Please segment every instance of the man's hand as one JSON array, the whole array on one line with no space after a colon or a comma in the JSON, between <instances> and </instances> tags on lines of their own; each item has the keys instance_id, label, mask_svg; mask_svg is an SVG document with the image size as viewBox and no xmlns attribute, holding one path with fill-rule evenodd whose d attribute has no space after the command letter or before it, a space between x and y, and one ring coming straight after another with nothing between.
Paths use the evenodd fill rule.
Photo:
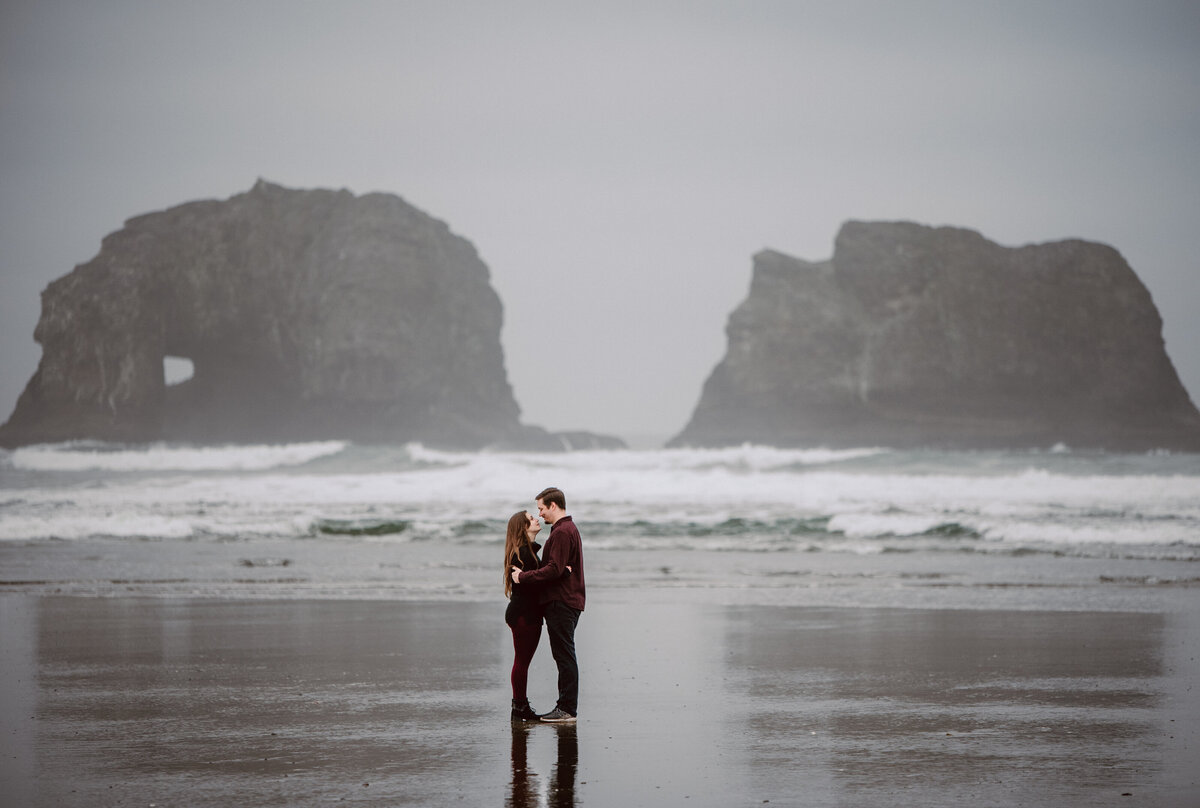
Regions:
<instances>
[{"instance_id":1,"label":"man's hand","mask_svg":"<svg viewBox=\"0 0 1200 808\"><path fill-rule=\"evenodd\" d=\"M513 566L511 568L511 576L514 583L519 583L519 577L522 570L519 567Z\"/></svg>"}]
</instances>

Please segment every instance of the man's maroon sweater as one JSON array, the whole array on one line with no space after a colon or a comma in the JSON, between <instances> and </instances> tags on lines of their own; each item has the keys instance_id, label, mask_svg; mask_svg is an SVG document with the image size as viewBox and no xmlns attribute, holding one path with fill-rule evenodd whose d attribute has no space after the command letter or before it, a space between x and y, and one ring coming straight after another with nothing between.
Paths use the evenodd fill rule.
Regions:
<instances>
[{"instance_id":1,"label":"man's maroon sweater","mask_svg":"<svg viewBox=\"0 0 1200 808\"><path fill-rule=\"evenodd\" d=\"M536 570L522 572L519 577L519 583L542 583L539 594L539 602L545 604L555 600L583 612L585 605L585 578L581 537L570 515L561 517L553 526L542 551L542 566ZM566 566L573 568L566 574Z\"/></svg>"}]
</instances>

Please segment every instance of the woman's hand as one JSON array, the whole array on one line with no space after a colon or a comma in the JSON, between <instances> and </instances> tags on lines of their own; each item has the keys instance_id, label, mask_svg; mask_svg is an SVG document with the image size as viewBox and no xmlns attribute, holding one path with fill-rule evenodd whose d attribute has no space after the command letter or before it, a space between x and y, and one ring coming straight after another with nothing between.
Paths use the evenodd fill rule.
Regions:
<instances>
[{"instance_id":1,"label":"woman's hand","mask_svg":"<svg viewBox=\"0 0 1200 808\"><path fill-rule=\"evenodd\" d=\"M519 583L519 576L522 570L519 567L513 566L511 568L511 576L514 583Z\"/></svg>"}]
</instances>

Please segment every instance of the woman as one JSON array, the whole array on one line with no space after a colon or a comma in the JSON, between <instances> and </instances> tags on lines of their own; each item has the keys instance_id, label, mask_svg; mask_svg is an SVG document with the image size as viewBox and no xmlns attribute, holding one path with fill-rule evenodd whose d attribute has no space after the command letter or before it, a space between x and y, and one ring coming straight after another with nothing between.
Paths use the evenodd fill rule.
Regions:
<instances>
[{"instance_id":1,"label":"woman","mask_svg":"<svg viewBox=\"0 0 1200 808\"><path fill-rule=\"evenodd\" d=\"M515 584L510 577L513 566L526 570L537 569L540 565L537 553L541 547L534 539L543 527L538 517L523 510L511 515L507 526L503 573L505 595L510 599L505 614L505 622L512 630L515 656L511 675L512 697L512 721L538 721L538 715L530 706L527 695L528 669L540 640L543 619L542 610L533 584Z\"/></svg>"}]
</instances>

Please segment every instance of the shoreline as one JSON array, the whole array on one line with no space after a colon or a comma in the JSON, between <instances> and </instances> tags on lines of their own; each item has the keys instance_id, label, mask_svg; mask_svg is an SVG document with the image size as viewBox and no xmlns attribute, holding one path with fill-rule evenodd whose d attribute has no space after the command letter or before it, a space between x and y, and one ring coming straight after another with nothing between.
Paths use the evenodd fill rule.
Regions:
<instances>
[{"instance_id":1,"label":"shoreline","mask_svg":"<svg viewBox=\"0 0 1200 808\"><path fill-rule=\"evenodd\" d=\"M360 804L425 805L460 799L469 804L625 806L671 804L861 805L1192 805L1200 792L1193 761L1200 744L1200 697L1190 680L1200 648L1200 612L1182 607L1168 612L1070 611L706 604L630 590L597 589L576 635L583 676L579 725L567 733L549 725L513 730L507 719L511 644L496 603L277 599L249 600L0 594L0 618L6 645L0 680L4 719L2 790L20 805L194 804L316 805L343 800ZM530 696L537 710L553 706L554 668L544 637L530 672Z\"/></svg>"},{"instance_id":2,"label":"shoreline","mask_svg":"<svg viewBox=\"0 0 1200 808\"><path fill-rule=\"evenodd\" d=\"M1191 559L1081 557L1040 554L997 555L916 548L902 553L712 551L645 548L638 550L591 549L592 591L608 600L637 603L781 606L1170 612L1200 609L1200 575ZM469 602L504 605L499 590L495 546L485 543L444 546L435 542L356 542L351 545L324 540L258 540L239 542L139 541L48 541L0 544L0 596L245 600L368 600L384 603Z\"/></svg>"}]
</instances>

